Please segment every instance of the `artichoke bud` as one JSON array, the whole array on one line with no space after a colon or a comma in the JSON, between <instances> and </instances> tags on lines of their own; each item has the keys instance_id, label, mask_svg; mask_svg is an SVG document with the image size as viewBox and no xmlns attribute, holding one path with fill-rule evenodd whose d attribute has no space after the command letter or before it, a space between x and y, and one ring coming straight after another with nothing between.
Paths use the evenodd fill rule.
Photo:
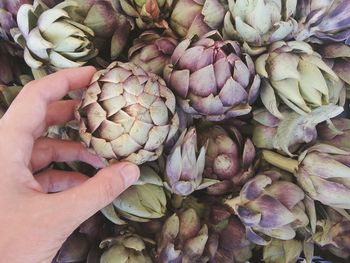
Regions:
<instances>
[{"instance_id":1,"label":"artichoke bud","mask_svg":"<svg viewBox=\"0 0 350 263\"><path fill-rule=\"evenodd\" d=\"M348 258L350 255L350 240L349 236L350 226L350 216L345 210L344 213L345 217L334 210L328 206L327 211L327 217L324 219L317 222L318 227L316 232L312 238L315 243L322 247L327 247L329 251L339 257L344 258Z\"/></svg>"},{"instance_id":2,"label":"artichoke bud","mask_svg":"<svg viewBox=\"0 0 350 263\"><path fill-rule=\"evenodd\" d=\"M179 106L186 112L193 115L196 118L203 118L210 121L218 121L248 114L251 110L251 105L257 98L260 85L260 78L255 72L254 64L250 56L246 55L241 56L241 52L238 43L233 41L224 41L217 31L212 31L197 40L195 38L183 40L175 49L171 59L172 63L164 70L164 76L170 88L175 92Z\"/></svg>"},{"instance_id":3,"label":"artichoke bud","mask_svg":"<svg viewBox=\"0 0 350 263\"><path fill-rule=\"evenodd\" d=\"M166 212L166 197L162 182L160 178L153 169L147 166L140 166L140 179L134 185L130 187L115 199L113 203L103 209L102 212L109 220L116 224L125 224L126 222L122 218L137 222L147 222L151 220L163 217Z\"/></svg>"},{"instance_id":4,"label":"artichoke bud","mask_svg":"<svg viewBox=\"0 0 350 263\"><path fill-rule=\"evenodd\" d=\"M255 153L255 148L249 138L244 140L237 128L231 126L226 130L220 126L216 125L207 129L206 131L201 132L199 137L201 145L207 142L208 146L206 155L206 159L204 173L204 177L222 181L207 188L210 194L221 194L232 190L234 185L239 186L244 184L254 173L255 159L256 151Z\"/></svg>"},{"instance_id":5,"label":"artichoke bud","mask_svg":"<svg viewBox=\"0 0 350 263\"><path fill-rule=\"evenodd\" d=\"M342 149L349 151L350 149L350 121L349 119L341 118L336 118L334 119L333 119L329 122L324 122L322 123L317 126L317 132L319 137L319 141L327 143Z\"/></svg>"},{"instance_id":6,"label":"artichoke bud","mask_svg":"<svg viewBox=\"0 0 350 263\"><path fill-rule=\"evenodd\" d=\"M298 114L290 109L286 108L281 109L282 119L277 118L264 108L254 111L254 120L256 121L253 132L253 141L256 146L260 148L270 149L274 149L282 151L287 155L291 156L303 145L307 143L315 142L317 138L317 132L316 125L320 123L328 120L338 115L343 111L342 107L334 105L324 105L312 110L311 112L303 115Z\"/></svg>"},{"instance_id":7,"label":"artichoke bud","mask_svg":"<svg viewBox=\"0 0 350 263\"><path fill-rule=\"evenodd\" d=\"M273 239L270 244L264 246L263 251L263 258L264 262L269 263L278 263L293 262L297 262L298 259L303 250L303 245L301 241L295 239L289 240L283 240Z\"/></svg>"},{"instance_id":8,"label":"artichoke bud","mask_svg":"<svg viewBox=\"0 0 350 263\"><path fill-rule=\"evenodd\" d=\"M190 208L178 214L175 214L168 218L165 222L157 243L158 246L157 251L157 257L160 262L189 262L193 261L195 262L201 258L205 248L208 238L208 229L206 225L202 225L198 216L194 210Z\"/></svg>"},{"instance_id":9,"label":"artichoke bud","mask_svg":"<svg viewBox=\"0 0 350 263\"><path fill-rule=\"evenodd\" d=\"M286 42L280 41L270 45L269 52L258 57L255 63L258 74L264 77L260 95L263 103L268 110L277 118L283 118L281 113L278 109L278 106L283 103L301 115L311 112L315 108L325 105L332 104L342 104L343 100L339 97L345 93L340 90L334 91L336 89L343 89L336 84L339 80L337 75L307 43L299 41L294 41Z\"/></svg>"},{"instance_id":10,"label":"artichoke bud","mask_svg":"<svg viewBox=\"0 0 350 263\"><path fill-rule=\"evenodd\" d=\"M170 59L173 52L178 43L174 38L166 36L162 36L154 31L145 31L138 38L134 40L133 46L129 49L128 54L129 61L130 61L141 67L146 71L161 75L163 74L163 70L166 65L170 63Z\"/></svg>"},{"instance_id":11,"label":"artichoke bud","mask_svg":"<svg viewBox=\"0 0 350 263\"><path fill-rule=\"evenodd\" d=\"M125 160L140 164L157 159L161 154L165 144L176 134L179 124L179 120L175 110L175 95L167 88L163 79L152 73L148 73L132 63L114 62L106 69L96 73L82 100L76 116L80 123L80 137L84 144L95 152L101 157L107 159Z\"/></svg>"},{"instance_id":12,"label":"artichoke bud","mask_svg":"<svg viewBox=\"0 0 350 263\"><path fill-rule=\"evenodd\" d=\"M294 238L296 229L303 227L309 224L308 219L303 210L296 208L304 198L304 193L300 188L291 182L276 180L268 176L269 173L258 175L246 183L243 187L238 197L229 199L225 202L237 215L245 226L248 239L252 242L259 245L265 245L270 243L272 237L283 240L289 240Z\"/></svg>"},{"instance_id":13,"label":"artichoke bud","mask_svg":"<svg viewBox=\"0 0 350 263\"><path fill-rule=\"evenodd\" d=\"M183 196L190 195L193 191L202 189L218 182L214 180L203 179L203 174L205 163L206 146L202 146L198 154L197 151L197 134L195 128L190 128L188 131L186 130L182 133L166 160L165 177L166 181L165 184L166 188L173 193Z\"/></svg>"},{"instance_id":14,"label":"artichoke bud","mask_svg":"<svg viewBox=\"0 0 350 263\"><path fill-rule=\"evenodd\" d=\"M90 40L94 36L94 32L89 28L79 23L73 21L65 10L58 8L50 9L42 3L38 1L34 1L33 6L29 5L22 5L19 10L17 18L18 30L13 30L13 36L16 42L24 47L24 58L27 64L34 70L42 69L46 67L52 70L67 68L78 67L83 65L90 59L97 55L97 51Z\"/></svg>"},{"instance_id":15,"label":"artichoke bud","mask_svg":"<svg viewBox=\"0 0 350 263\"><path fill-rule=\"evenodd\" d=\"M145 239L135 234L127 233L114 238L109 238L102 241L99 248L105 249L101 257L100 262L103 263L116 263L133 262L148 263L152 263L151 259L147 252L148 250L146 245L150 245L149 244L146 239Z\"/></svg>"}]
</instances>

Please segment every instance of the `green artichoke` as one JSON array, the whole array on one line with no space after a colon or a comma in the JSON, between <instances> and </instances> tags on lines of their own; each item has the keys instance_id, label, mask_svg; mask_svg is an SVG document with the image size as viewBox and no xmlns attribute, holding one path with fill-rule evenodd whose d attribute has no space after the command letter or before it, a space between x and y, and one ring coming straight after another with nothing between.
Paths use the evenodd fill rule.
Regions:
<instances>
[{"instance_id":1,"label":"green artichoke","mask_svg":"<svg viewBox=\"0 0 350 263\"><path fill-rule=\"evenodd\" d=\"M132 186L125 191L114 200L113 203L104 208L102 212L109 220L116 224L124 224L127 222L120 218L122 217L136 222L147 222L151 220L163 217L166 212L166 204L167 204L165 192L163 188L163 182L156 172L151 168L147 166L140 166L140 179Z\"/></svg>"},{"instance_id":2,"label":"green artichoke","mask_svg":"<svg viewBox=\"0 0 350 263\"><path fill-rule=\"evenodd\" d=\"M304 192L295 184L291 182L280 180L276 180L275 174L271 175L270 173L266 172L256 176L245 184L240 192L239 196L225 201L225 204L229 206L240 219L246 228L247 238L252 242L259 245L266 245L270 243L272 238L283 240L290 240L295 237L297 229L309 225L309 220L305 210L305 206L302 202L304 198Z\"/></svg>"},{"instance_id":3,"label":"green artichoke","mask_svg":"<svg viewBox=\"0 0 350 263\"><path fill-rule=\"evenodd\" d=\"M129 61L141 67L146 71L151 72L157 74L161 76L163 74L163 70L166 65L170 63L170 59L173 52L178 43L177 40L169 36L164 35L164 36L159 35L156 31L144 31L138 38L134 40L133 46L129 49L128 54Z\"/></svg>"},{"instance_id":4,"label":"green artichoke","mask_svg":"<svg viewBox=\"0 0 350 263\"><path fill-rule=\"evenodd\" d=\"M179 106L187 113L191 114L196 118L204 118L211 121L217 121L247 114L251 111L251 105L258 96L260 83L260 77L255 73L254 64L249 55L242 55L238 43L233 41L223 41L220 35L217 31L212 31L196 41L195 38L184 40L177 46L171 58L171 64L165 69L164 76L170 88L176 93Z\"/></svg>"},{"instance_id":5,"label":"green artichoke","mask_svg":"<svg viewBox=\"0 0 350 263\"><path fill-rule=\"evenodd\" d=\"M236 127L231 126L226 130L220 126L217 125L204 130L199 135L201 145L207 144L207 151L205 161L204 177L221 181L208 188L208 193L218 195L228 192L232 192L235 187L240 187L254 174L255 160L255 149L253 144L250 139L244 139Z\"/></svg>"},{"instance_id":6,"label":"green artichoke","mask_svg":"<svg viewBox=\"0 0 350 263\"><path fill-rule=\"evenodd\" d=\"M215 0L178 0L175 4L170 17L170 26L174 32L182 38L190 38L195 35L200 37L207 33L213 29L218 29L222 26L223 20L226 10L225 1Z\"/></svg>"},{"instance_id":7,"label":"green artichoke","mask_svg":"<svg viewBox=\"0 0 350 263\"><path fill-rule=\"evenodd\" d=\"M157 260L162 263L183 262L181 263L200 262L199 261L203 254L208 237L208 227L204 224L202 225L200 219L194 209L190 208L178 214L174 214L167 219L164 224L157 243Z\"/></svg>"},{"instance_id":8,"label":"green artichoke","mask_svg":"<svg viewBox=\"0 0 350 263\"><path fill-rule=\"evenodd\" d=\"M223 34L226 39L235 39L244 42L244 47L248 53L256 55L261 53L265 50L267 45L280 40L290 39L293 34L297 30L298 24L293 18L296 10L297 0L228 0L229 7L229 11L226 13L224 21Z\"/></svg>"},{"instance_id":9,"label":"green artichoke","mask_svg":"<svg viewBox=\"0 0 350 263\"><path fill-rule=\"evenodd\" d=\"M350 192L350 152L341 149L331 145L319 143L309 148L300 154L298 160L291 159L269 151L264 151L263 156L266 161L280 168L288 171L294 173L297 179L298 183L309 196L313 199L319 201L323 204L338 208L350 209L350 204L349 200Z\"/></svg>"},{"instance_id":10,"label":"green artichoke","mask_svg":"<svg viewBox=\"0 0 350 263\"><path fill-rule=\"evenodd\" d=\"M253 132L253 136L252 140L257 148L274 149L279 150L288 155L291 156L302 146L307 143L315 142L319 133L316 128L316 125L338 115L343 112L343 108L335 105L325 105L312 110L311 112L304 115L301 115L288 108L286 108L280 111L284 118L281 120L277 118L264 108L258 109L253 113L255 122Z\"/></svg>"},{"instance_id":11,"label":"green artichoke","mask_svg":"<svg viewBox=\"0 0 350 263\"><path fill-rule=\"evenodd\" d=\"M84 144L95 152L101 157L109 159L127 160L139 164L157 159L161 154L165 143L171 139L178 129L179 120L175 110L175 95L167 88L163 79L152 73L147 73L141 68L131 63L114 62L107 69L97 72L93 78L90 86L87 90L76 115L80 123L80 136Z\"/></svg>"},{"instance_id":12,"label":"green artichoke","mask_svg":"<svg viewBox=\"0 0 350 263\"><path fill-rule=\"evenodd\" d=\"M350 98L350 47L347 45L339 43L335 43L327 45L320 46L318 50L327 63L337 75L339 78L339 84L340 88L345 85L346 88L347 98ZM341 95L344 97L346 96Z\"/></svg>"},{"instance_id":13,"label":"green artichoke","mask_svg":"<svg viewBox=\"0 0 350 263\"><path fill-rule=\"evenodd\" d=\"M66 0L54 7L62 9L68 13L71 19L80 24L82 24L94 31L94 36L92 40L96 48L100 51L98 55L103 55L109 59L116 60L127 43L129 34L134 25L134 21L123 14L118 1L106 0ZM105 55L103 51L105 51Z\"/></svg>"},{"instance_id":14,"label":"green artichoke","mask_svg":"<svg viewBox=\"0 0 350 263\"><path fill-rule=\"evenodd\" d=\"M148 240L141 237L135 234L127 233L114 238L110 238L103 240L100 244L100 248L105 249L101 257L100 262L101 263L153 263L147 251L147 244L149 244Z\"/></svg>"},{"instance_id":15,"label":"green artichoke","mask_svg":"<svg viewBox=\"0 0 350 263\"><path fill-rule=\"evenodd\" d=\"M216 204L211 207L209 222L210 220L209 237L206 250L208 254L210 263L218 263L247 262L252 257L254 245L247 238L244 226L236 216L232 216L225 206Z\"/></svg>"},{"instance_id":16,"label":"green artichoke","mask_svg":"<svg viewBox=\"0 0 350 263\"><path fill-rule=\"evenodd\" d=\"M72 20L69 16L67 12L59 8L54 8L50 9L40 1L35 0L33 5L22 5L18 11L17 19L18 29L12 29L11 33L18 44L24 48L24 58L27 64L34 70L46 68L50 71L66 68L78 67L83 65L90 59L97 55L97 51L90 40L94 36L94 32L89 28Z\"/></svg>"},{"instance_id":17,"label":"green artichoke","mask_svg":"<svg viewBox=\"0 0 350 263\"><path fill-rule=\"evenodd\" d=\"M195 128L190 128L188 131L186 130L182 133L175 145L167 157L165 171L165 186L169 191L178 195L185 196L190 195L193 191L203 189L217 182L216 180L203 179L203 174L205 163L206 146L202 146L198 154L197 147L197 134Z\"/></svg>"},{"instance_id":18,"label":"green artichoke","mask_svg":"<svg viewBox=\"0 0 350 263\"><path fill-rule=\"evenodd\" d=\"M305 0L300 0L298 4L299 28L298 32L294 36L297 40L318 43L345 42L346 44L350 44L350 19L349 15L350 9L350 2L347 0Z\"/></svg>"},{"instance_id":19,"label":"green artichoke","mask_svg":"<svg viewBox=\"0 0 350 263\"><path fill-rule=\"evenodd\" d=\"M261 55L255 62L257 72L263 78L260 97L263 103L268 110L275 116L279 118L284 118L278 109L278 105L282 102L295 111L300 114L305 114L322 105L335 104L341 104L343 101L340 95L332 98L329 94L335 94L334 90L339 88L337 84L339 79L334 71L328 66L323 61L320 55L313 51L312 47L304 42L296 41L284 42L280 41L275 43L270 46L268 53ZM343 94L339 91L338 94Z\"/></svg>"},{"instance_id":20,"label":"green artichoke","mask_svg":"<svg viewBox=\"0 0 350 263\"><path fill-rule=\"evenodd\" d=\"M317 244L322 247L326 247L330 252L339 257L347 259L350 257L350 216L345 210L343 215L339 213L335 210L327 206L327 211L326 218L318 221L317 223L318 227L318 231L313 235L312 240Z\"/></svg>"}]
</instances>

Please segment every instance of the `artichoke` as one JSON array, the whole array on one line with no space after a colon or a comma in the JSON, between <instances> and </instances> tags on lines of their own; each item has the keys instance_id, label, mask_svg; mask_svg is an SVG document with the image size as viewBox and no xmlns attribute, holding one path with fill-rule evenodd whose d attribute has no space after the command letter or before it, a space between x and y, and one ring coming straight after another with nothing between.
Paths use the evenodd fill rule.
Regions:
<instances>
[{"instance_id":1,"label":"artichoke","mask_svg":"<svg viewBox=\"0 0 350 263\"><path fill-rule=\"evenodd\" d=\"M162 36L154 31L145 31L138 38L134 40L133 46L129 49L128 54L129 61L141 67L146 71L151 72L157 74L161 76L163 74L163 70L166 65L170 63L170 59L173 52L178 43L176 39L168 36Z\"/></svg>"},{"instance_id":2,"label":"artichoke","mask_svg":"<svg viewBox=\"0 0 350 263\"><path fill-rule=\"evenodd\" d=\"M46 5L39 1L35 0L33 5L23 4L18 11L17 19L18 29L12 29L11 32L15 40L24 50L24 58L27 64L34 70L46 68L49 72L59 69L77 67L84 65L87 61L97 55L97 51L90 40L94 36L94 32L89 28L72 20L69 16L67 12L59 8L55 8L49 9Z\"/></svg>"},{"instance_id":3,"label":"artichoke","mask_svg":"<svg viewBox=\"0 0 350 263\"><path fill-rule=\"evenodd\" d=\"M304 198L304 192L295 184L291 182L280 180L276 180L275 176L270 175L268 172L256 176L245 184L237 197L226 200L225 204L231 208L240 219L246 228L247 238L252 242L259 245L266 245L270 243L272 238L283 240L290 240L295 237L297 229L309 225L309 220L305 211L305 206L302 202Z\"/></svg>"},{"instance_id":4,"label":"artichoke","mask_svg":"<svg viewBox=\"0 0 350 263\"><path fill-rule=\"evenodd\" d=\"M2 8L0 2L0 37L5 40L9 40L10 32L11 29L17 27L16 21L11 13L5 9Z\"/></svg>"},{"instance_id":5,"label":"artichoke","mask_svg":"<svg viewBox=\"0 0 350 263\"><path fill-rule=\"evenodd\" d=\"M306 40L310 42L319 43L341 42L345 42L346 44L350 44L350 19L349 15L350 9L350 2L347 0L301 0L298 6L299 22L299 29L295 36L296 39L302 41Z\"/></svg>"},{"instance_id":6,"label":"artichoke","mask_svg":"<svg viewBox=\"0 0 350 263\"><path fill-rule=\"evenodd\" d=\"M350 229L350 215L344 211L344 215L342 215L332 208L328 207L327 210L326 218L318 221L317 223L318 227L318 231L313 235L312 240L317 244L322 247L326 247L331 252L335 255L342 258L350 258L350 235L349 237Z\"/></svg>"},{"instance_id":7,"label":"artichoke","mask_svg":"<svg viewBox=\"0 0 350 263\"><path fill-rule=\"evenodd\" d=\"M247 262L252 256L254 245L247 238L244 226L236 216L231 216L230 212L225 207L215 204L210 211L210 217L209 219L211 224L209 237L206 250L209 255L209 263L218 263Z\"/></svg>"},{"instance_id":8,"label":"artichoke","mask_svg":"<svg viewBox=\"0 0 350 263\"><path fill-rule=\"evenodd\" d=\"M253 143L259 148L272 149L276 149L281 151L288 155L292 156L303 144L314 142L316 141L318 133L316 126L318 124L336 116L343 112L343 108L335 105L324 105L326 106L321 106L304 115L300 115L290 109L286 108L281 111L283 117L282 121L274 116L264 108L254 111L254 119L256 122L253 131Z\"/></svg>"},{"instance_id":9,"label":"artichoke","mask_svg":"<svg viewBox=\"0 0 350 263\"><path fill-rule=\"evenodd\" d=\"M166 20L168 18L173 5L173 0L143 0L139 1L129 0L120 0L120 4L123 11L129 16L135 18L136 24L140 29L161 28L168 28L168 24Z\"/></svg>"},{"instance_id":10,"label":"artichoke","mask_svg":"<svg viewBox=\"0 0 350 263\"><path fill-rule=\"evenodd\" d=\"M350 192L350 152L341 149L331 145L319 143L309 148L300 154L298 160L291 159L269 151L264 151L263 156L266 161L280 168L294 173L299 184L308 195L313 199L319 201L323 204L338 208L350 209L350 204L349 200Z\"/></svg>"},{"instance_id":11,"label":"artichoke","mask_svg":"<svg viewBox=\"0 0 350 263\"><path fill-rule=\"evenodd\" d=\"M235 39L244 42L244 46L248 53L255 54L259 54L264 51L266 46L274 42L291 38L292 34L297 31L298 24L292 17L295 13L296 10L297 0L228 0L229 8L225 16L224 21L223 34L226 39Z\"/></svg>"},{"instance_id":12,"label":"artichoke","mask_svg":"<svg viewBox=\"0 0 350 263\"><path fill-rule=\"evenodd\" d=\"M339 78L339 87L345 86L347 93L347 98L350 98L350 47L347 45L339 43L329 44L331 45L322 46L318 49L320 53L327 63L337 75Z\"/></svg>"},{"instance_id":13,"label":"artichoke","mask_svg":"<svg viewBox=\"0 0 350 263\"><path fill-rule=\"evenodd\" d=\"M101 157L108 159L123 159L139 164L157 159L162 153L164 143L171 139L178 129L179 120L175 110L175 95L167 88L163 79L152 73L148 73L131 63L114 62L107 69L97 72L93 78L90 86L87 90L76 115L80 123L80 136L84 144L89 147Z\"/></svg>"},{"instance_id":14,"label":"artichoke","mask_svg":"<svg viewBox=\"0 0 350 263\"><path fill-rule=\"evenodd\" d=\"M124 15L119 5L119 1L105 0L66 0L59 4L54 8L59 8L65 10L74 21L80 24L82 24L94 31L95 35L93 39L94 46L101 51L98 55L104 55L109 59L115 60L121 53L127 43L128 37L131 30L134 26L133 20ZM106 51L107 54L103 54L102 51Z\"/></svg>"},{"instance_id":15,"label":"artichoke","mask_svg":"<svg viewBox=\"0 0 350 263\"><path fill-rule=\"evenodd\" d=\"M153 169L147 166L140 166L140 178L136 183L125 191L114 200L113 203L102 209L102 213L112 222L119 225L126 224L126 221L121 218L122 217L135 222L147 222L151 220L163 217L166 212L166 197L161 178L157 174Z\"/></svg>"},{"instance_id":16,"label":"artichoke","mask_svg":"<svg viewBox=\"0 0 350 263\"><path fill-rule=\"evenodd\" d=\"M198 154L197 151L197 134L195 128L191 128L187 131L185 130L181 135L175 145L166 159L165 176L165 186L169 191L178 195L185 196L190 195L193 191L203 189L217 182L214 180L203 179L203 174L205 163L206 146L202 146Z\"/></svg>"},{"instance_id":17,"label":"artichoke","mask_svg":"<svg viewBox=\"0 0 350 263\"><path fill-rule=\"evenodd\" d=\"M263 251L263 259L265 263L287 263L298 262L299 257L302 252L303 248L302 242L298 240L294 239L290 240L283 240L273 239L270 244L264 246Z\"/></svg>"},{"instance_id":18,"label":"artichoke","mask_svg":"<svg viewBox=\"0 0 350 263\"><path fill-rule=\"evenodd\" d=\"M251 111L251 104L254 102L258 95L260 83L260 77L255 74L254 64L249 55L242 55L238 43L231 41L223 41L218 32L212 31L196 41L195 38L185 40L180 43L175 50L171 58L171 64L165 69L164 76L169 86L177 94L177 102L183 110L197 118L201 117L213 121L217 121L247 114Z\"/></svg>"},{"instance_id":19,"label":"artichoke","mask_svg":"<svg viewBox=\"0 0 350 263\"><path fill-rule=\"evenodd\" d=\"M213 126L200 133L200 141L202 145L208 142L204 173L204 177L207 178L219 180L220 182L209 187L208 192L216 195L231 192L234 188L234 186L241 186L254 174L255 158L255 149L253 144L250 139L244 139L236 127L231 126L226 130L220 126Z\"/></svg>"},{"instance_id":20,"label":"artichoke","mask_svg":"<svg viewBox=\"0 0 350 263\"><path fill-rule=\"evenodd\" d=\"M104 240L100 243L100 248L105 249L101 257L100 262L101 263L153 263L147 251L147 246L150 242L146 239L145 239L135 234L127 233L114 238L108 238Z\"/></svg>"},{"instance_id":21,"label":"artichoke","mask_svg":"<svg viewBox=\"0 0 350 263\"><path fill-rule=\"evenodd\" d=\"M337 119L332 119L330 123L324 122L317 126L317 130L319 141L332 145L345 150L350 151L350 120L345 118L335 118Z\"/></svg>"},{"instance_id":22,"label":"artichoke","mask_svg":"<svg viewBox=\"0 0 350 263\"><path fill-rule=\"evenodd\" d=\"M192 37L196 35L200 37L207 33L213 29L218 29L222 26L224 14L226 13L225 1L215 0L178 0L175 5L171 14L170 19L170 26L174 32L182 38L188 38Z\"/></svg>"},{"instance_id":23,"label":"artichoke","mask_svg":"<svg viewBox=\"0 0 350 263\"><path fill-rule=\"evenodd\" d=\"M157 262L164 263L168 263L179 262L183 263L198 262L202 256L208 239L208 228L206 224L202 225L200 219L194 209L190 208L178 214L174 214L167 219L164 224L157 243Z\"/></svg>"},{"instance_id":24,"label":"artichoke","mask_svg":"<svg viewBox=\"0 0 350 263\"><path fill-rule=\"evenodd\" d=\"M271 45L268 53L261 55L255 62L257 72L262 76L261 99L266 108L275 116L279 118L284 118L278 108L278 104L282 102L301 115L310 112L314 108L324 105L333 104L341 104L342 100L340 95L331 98L330 94L335 94L334 89L338 89L338 78L334 71L322 61L320 55L313 51L312 47L304 42L296 41L284 42L280 41ZM343 94L339 91L338 94Z\"/></svg>"}]
</instances>

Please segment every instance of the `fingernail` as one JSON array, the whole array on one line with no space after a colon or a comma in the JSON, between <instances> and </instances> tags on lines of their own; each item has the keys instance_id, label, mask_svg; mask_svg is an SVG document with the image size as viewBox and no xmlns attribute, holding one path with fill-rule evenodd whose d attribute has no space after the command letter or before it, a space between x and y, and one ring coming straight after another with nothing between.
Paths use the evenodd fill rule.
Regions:
<instances>
[{"instance_id":1,"label":"fingernail","mask_svg":"<svg viewBox=\"0 0 350 263\"><path fill-rule=\"evenodd\" d=\"M124 180L126 188L127 187L128 187L135 183L138 180L140 171L139 170L138 166L137 166L133 164L127 164L123 166L120 172Z\"/></svg>"}]
</instances>

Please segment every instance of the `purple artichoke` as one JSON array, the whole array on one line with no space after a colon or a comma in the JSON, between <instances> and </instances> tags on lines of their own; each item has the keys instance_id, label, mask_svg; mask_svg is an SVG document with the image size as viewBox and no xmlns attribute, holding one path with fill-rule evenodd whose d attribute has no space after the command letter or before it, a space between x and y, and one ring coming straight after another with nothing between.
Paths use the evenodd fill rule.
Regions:
<instances>
[{"instance_id":1,"label":"purple artichoke","mask_svg":"<svg viewBox=\"0 0 350 263\"><path fill-rule=\"evenodd\" d=\"M317 126L317 131L319 140L343 149L349 151L350 151L350 121L349 119L341 118L331 119L331 123L324 122L321 124Z\"/></svg>"},{"instance_id":2,"label":"purple artichoke","mask_svg":"<svg viewBox=\"0 0 350 263\"><path fill-rule=\"evenodd\" d=\"M221 194L232 191L234 186L241 186L254 174L255 158L256 152L253 144L249 138L245 140L239 132L238 129L232 126L227 129L228 131L219 126L214 126L200 133L200 142L202 145L207 142L208 146L206 155L206 159L204 173L204 177L222 181L207 188L210 194Z\"/></svg>"},{"instance_id":3,"label":"purple artichoke","mask_svg":"<svg viewBox=\"0 0 350 263\"><path fill-rule=\"evenodd\" d=\"M185 40L180 43L175 50L172 56L170 65L165 69L164 76L169 86L177 94L177 102L184 111L191 114L197 118L201 117L213 121L217 121L247 114L251 111L251 105L256 99L258 95L260 83L260 78L255 72L254 63L249 55L242 55L238 43L233 41L224 41L218 32L212 31L198 40L194 38Z\"/></svg>"},{"instance_id":4,"label":"purple artichoke","mask_svg":"<svg viewBox=\"0 0 350 263\"><path fill-rule=\"evenodd\" d=\"M197 136L195 128L191 128L187 131L185 130L181 135L177 142L168 156L166 160L165 178L166 180L165 186L173 193L183 196L190 195L193 191L202 189L216 183L216 180L203 179L203 173L205 161L206 146L201 147L199 154L197 152Z\"/></svg>"},{"instance_id":5,"label":"purple artichoke","mask_svg":"<svg viewBox=\"0 0 350 263\"><path fill-rule=\"evenodd\" d=\"M344 42L350 45L350 19L349 15L350 9L350 2L347 0L339 0L335 1L329 0L302 0L298 2L299 25L299 29L295 36L296 39L300 41L307 40L310 42L319 43Z\"/></svg>"},{"instance_id":6,"label":"purple artichoke","mask_svg":"<svg viewBox=\"0 0 350 263\"><path fill-rule=\"evenodd\" d=\"M133 46L129 49L128 54L129 61L141 67L146 71L151 72L157 74L161 76L163 74L163 70L166 65L170 63L170 59L172 54L178 43L176 39L168 36L162 36L154 31L145 31L138 38L134 40Z\"/></svg>"}]
</instances>

